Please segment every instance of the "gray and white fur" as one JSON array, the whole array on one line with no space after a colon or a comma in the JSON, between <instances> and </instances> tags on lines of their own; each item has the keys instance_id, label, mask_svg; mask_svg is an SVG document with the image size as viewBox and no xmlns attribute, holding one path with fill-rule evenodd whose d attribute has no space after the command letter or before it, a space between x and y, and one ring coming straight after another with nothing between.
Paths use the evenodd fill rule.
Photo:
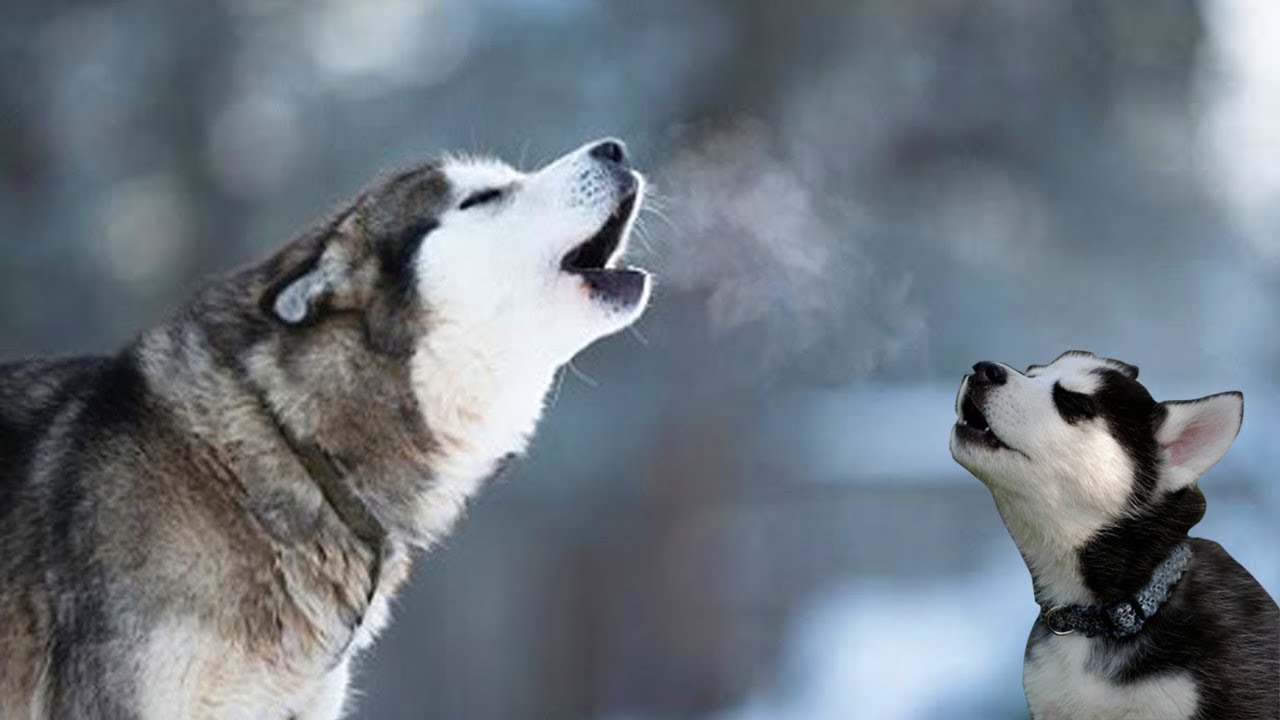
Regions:
<instances>
[{"instance_id":1,"label":"gray and white fur","mask_svg":"<svg viewBox=\"0 0 1280 720\"><path fill-rule=\"evenodd\" d=\"M617 264L643 196L643 179L631 169L620 142L591 143L528 175L496 161L453 157L389 175L265 261L208 282L187 305L112 356L26 361L0 366L0 718L337 718L342 714L352 658L386 623L388 600L407 577L412 551L429 548L449 531L468 499L506 460L526 447L557 369L585 346L636 321L648 302L650 283L645 272Z\"/></svg>"}]
</instances>

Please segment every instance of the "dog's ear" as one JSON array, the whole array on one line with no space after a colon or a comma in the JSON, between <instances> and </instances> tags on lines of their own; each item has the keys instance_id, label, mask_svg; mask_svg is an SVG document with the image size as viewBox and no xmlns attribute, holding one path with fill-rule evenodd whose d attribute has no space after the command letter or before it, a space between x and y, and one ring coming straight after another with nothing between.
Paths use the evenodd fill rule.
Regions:
<instances>
[{"instance_id":1,"label":"dog's ear","mask_svg":"<svg viewBox=\"0 0 1280 720\"><path fill-rule=\"evenodd\" d=\"M1188 401L1170 401L1157 404L1156 421L1156 439L1164 460L1165 475L1172 483L1173 488L1180 488L1193 483L1224 456L1240 430L1243 417L1243 395L1239 392L1228 392Z\"/></svg>"},{"instance_id":2,"label":"dog's ear","mask_svg":"<svg viewBox=\"0 0 1280 720\"><path fill-rule=\"evenodd\" d=\"M331 227L305 240L287 248L272 260L267 269L267 289L260 302L263 311L278 321L290 325L302 325L315 320L326 307L341 304L340 295L350 290L352 273L350 253L340 238L340 230Z\"/></svg>"},{"instance_id":3,"label":"dog's ear","mask_svg":"<svg viewBox=\"0 0 1280 720\"><path fill-rule=\"evenodd\" d=\"M326 297L332 294L339 274L333 263L326 263L321 257L316 259L311 267L279 288L270 303L271 310L276 319L291 325L298 325L315 318L320 306Z\"/></svg>"},{"instance_id":4,"label":"dog's ear","mask_svg":"<svg viewBox=\"0 0 1280 720\"><path fill-rule=\"evenodd\" d=\"M1131 380L1137 380L1139 375L1139 367L1121 361L1109 359L1109 362L1113 364L1116 370L1126 377Z\"/></svg>"}]
</instances>

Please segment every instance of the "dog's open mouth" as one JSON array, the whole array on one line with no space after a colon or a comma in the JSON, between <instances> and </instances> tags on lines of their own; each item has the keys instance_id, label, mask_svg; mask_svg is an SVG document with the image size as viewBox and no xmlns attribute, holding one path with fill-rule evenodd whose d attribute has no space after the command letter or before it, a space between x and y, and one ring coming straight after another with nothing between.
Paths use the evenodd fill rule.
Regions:
<instances>
[{"instance_id":1,"label":"dog's open mouth","mask_svg":"<svg viewBox=\"0 0 1280 720\"><path fill-rule=\"evenodd\" d=\"M636 195L633 191L622 200L598 231L589 238L569 251L561 260L561 268L567 272L582 273L586 271L606 269L615 260L623 240L627 224L635 207Z\"/></svg>"},{"instance_id":2,"label":"dog's open mouth","mask_svg":"<svg viewBox=\"0 0 1280 720\"><path fill-rule=\"evenodd\" d=\"M1008 449L1007 445L993 432L987 419L975 401L972 392L966 392L961 402L960 415L956 423L957 433L962 439L989 447L993 449Z\"/></svg>"},{"instance_id":3,"label":"dog's open mouth","mask_svg":"<svg viewBox=\"0 0 1280 720\"><path fill-rule=\"evenodd\" d=\"M639 302L644 293L648 276L644 271L633 268L618 268L616 264L625 243L629 224L637 202L637 191L633 190L626 194L596 233L566 253L561 260L560 267L562 271L580 276L596 297L627 308Z\"/></svg>"}]
</instances>

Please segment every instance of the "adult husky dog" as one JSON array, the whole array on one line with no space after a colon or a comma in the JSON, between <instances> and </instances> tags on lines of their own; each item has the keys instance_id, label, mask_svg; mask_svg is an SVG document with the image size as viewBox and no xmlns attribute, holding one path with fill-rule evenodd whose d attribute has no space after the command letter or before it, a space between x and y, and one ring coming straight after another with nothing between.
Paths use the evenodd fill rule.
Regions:
<instances>
[{"instance_id":1,"label":"adult husky dog","mask_svg":"<svg viewBox=\"0 0 1280 720\"><path fill-rule=\"evenodd\" d=\"M956 460L989 486L1004 521L1030 569L1041 613L1033 627L1026 651L1023 680L1032 715L1037 720L1149 719L1156 720L1273 720L1280 716L1280 621L1276 604L1259 584L1215 542L1186 536L1206 510L1197 479L1226 454L1242 423L1243 397L1234 391L1183 402L1156 402L1137 380L1137 367L1085 353L1069 351L1047 366L1031 366L1025 374L998 363L980 362L960 386L950 448Z\"/></svg>"},{"instance_id":2,"label":"adult husky dog","mask_svg":"<svg viewBox=\"0 0 1280 720\"><path fill-rule=\"evenodd\" d=\"M492 160L448 159L387 177L265 262L209 282L185 308L114 356L30 361L0 367L0 718L332 718L341 715L351 657L386 621L388 598L407 577L411 549L428 547L447 532L467 500L530 437L556 369L587 345L634 322L648 303L649 276L618 264L644 188L618 141L604 140L577 150L529 175Z\"/></svg>"}]
</instances>

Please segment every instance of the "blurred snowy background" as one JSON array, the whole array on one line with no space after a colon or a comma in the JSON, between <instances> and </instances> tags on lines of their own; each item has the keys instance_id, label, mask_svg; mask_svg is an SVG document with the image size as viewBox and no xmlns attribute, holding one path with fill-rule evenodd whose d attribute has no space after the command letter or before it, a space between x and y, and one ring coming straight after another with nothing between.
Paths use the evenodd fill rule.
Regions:
<instances>
[{"instance_id":1,"label":"blurred snowy background","mask_svg":"<svg viewBox=\"0 0 1280 720\"><path fill-rule=\"evenodd\" d=\"M1244 430L1233 452L1203 480L1210 511L1201 526L1280 595L1280 393L1280 44L1280 6L1272 0L1157 0L1153 2L981 0L314 0L18 0L0 5L0 356L111 350L180 301L200 277L261 256L385 168L448 150L491 151L530 167L594 136L622 135L659 193L635 256L660 274L655 306L637 330L591 348L566 376L529 457L481 498L446 548L420 565L387 633L362 665L355 718L470 718L987 720L1026 717L1020 684L1022 645L1035 612L1026 572L983 487L952 463L946 447L955 385L973 361L996 358L1021 367L1079 347L1137 363L1156 397L1169 399L1242 388L1248 398Z\"/></svg>"}]
</instances>

